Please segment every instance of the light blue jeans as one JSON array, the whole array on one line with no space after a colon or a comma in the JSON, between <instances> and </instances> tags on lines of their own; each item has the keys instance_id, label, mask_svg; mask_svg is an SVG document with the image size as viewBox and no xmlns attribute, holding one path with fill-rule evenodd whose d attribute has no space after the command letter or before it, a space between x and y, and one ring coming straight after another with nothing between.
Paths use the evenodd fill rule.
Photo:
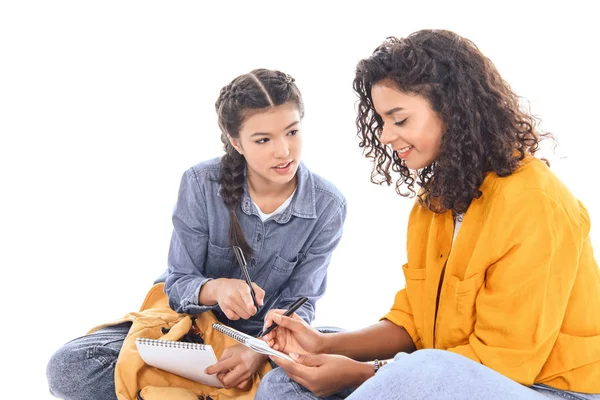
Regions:
<instances>
[{"instance_id":1,"label":"light blue jeans","mask_svg":"<svg viewBox=\"0 0 600 400\"><path fill-rule=\"evenodd\" d=\"M47 367L47 377L51 394L56 397L69 400L116 400L114 375L116 362L123 343L128 333L131 323L127 322L122 324L105 328L94 333L76 339L64 345L52 356Z\"/></svg>"},{"instance_id":2,"label":"light blue jeans","mask_svg":"<svg viewBox=\"0 0 600 400\"><path fill-rule=\"evenodd\" d=\"M535 385L530 388L519 384L491 369L462 356L444 350L421 350L411 354L403 353L397 354L393 361L382 367L375 376L369 379L353 392L349 390L326 398L331 400L344 399L352 400L367 399L408 399L412 400L429 399L443 400L447 399L526 400L560 399L577 400L600 400L600 394L592 395L558 390L544 385ZM320 399L297 383L291 380L282 368L276 368L267 374L261 381L255 400L269 400Z\"/></svg>"}]
</instances>

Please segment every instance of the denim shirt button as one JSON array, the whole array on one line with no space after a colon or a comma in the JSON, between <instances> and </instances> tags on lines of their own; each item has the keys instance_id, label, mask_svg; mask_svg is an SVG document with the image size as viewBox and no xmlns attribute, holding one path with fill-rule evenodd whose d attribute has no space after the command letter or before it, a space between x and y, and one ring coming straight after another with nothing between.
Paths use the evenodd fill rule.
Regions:
<instances>
[{"instance_id":1,"label":"denim shirt button","mask_svg":"<svg viewBox=\"0 0 600 400\"><path fill-rule=\"evenodd\" d=\"M252 259L251 264L252 267L255 267L256 265L256 260L254 259Z\"/></svg>"},{"instance_id":2,"label":"denim shirt button","mask_svg":"<svg viewBox=\"0 0 600 400\"><path fill-rule=\"evenodd\" d=\"M260 242L262 238L262 235L259 233L258 232L257 238L257 242Z\"/></svg>"}]
</instances>

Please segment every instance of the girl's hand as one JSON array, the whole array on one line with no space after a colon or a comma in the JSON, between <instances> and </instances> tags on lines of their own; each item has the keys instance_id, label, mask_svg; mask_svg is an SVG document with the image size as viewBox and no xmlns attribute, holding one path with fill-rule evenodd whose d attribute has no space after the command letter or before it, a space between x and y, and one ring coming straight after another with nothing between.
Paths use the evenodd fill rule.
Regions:
<instances>
[{"instance_id":1,"label":"girl's hand","mask_svg":"<svg viewBox=\"0 0 600 400\"><path fill-rule=\"evenodd\" d=\"M252 299L250 289L244 280L236 279L221 278L207 282L201 290L200 295L200 300L201 304L211 304L210 300L213 299L212 303L216 302L227 317L231 320L247 319L256 314L257 310ZM254 283L252 283L255 293L257 302L261 307L264 303L264 298L265 294L264 290Z\"/></svg>"},{"instance_id":2,"label":"girl's hand","mask_svg":"<svg viewBox=\"0 0 600 400\"><path fill-rule=\"evenodd\" d=\"M279 326L263 337L267 344L274 349L285 353L308 354L316 354L321 352L322 345L324 341L324 334L313 328L294 312L291 317L282 316L287 310L269 310L265 318L265 329L275 322Z\"/></svg>"},{"instance_id":3,"label":"girl's hand","mask_svg":"<svg viewBox=\"0 0 600 400\"><path fill-rule=\"evenodd\" d=\"M300 355L292 353L291 356L296 362L286 360L271 356L273 361L285 370L289 377L309 390L319 397L326 397L348 388L358 387L372 375L373 368L362 363L343 356L323 354L317 355Z\"/></svg>"},{"instance_id":4,"label":"girl's hand","mask_svg":"<svg viewBox=\"0 0 600 400\"><path fill-rule=\"evenodd\" d=\"M252 382L252 376L262 365L267 360L267 356L255 352L241 344L239 344L225 349L218 363L217 363L206 368L205 372L212 375L216 373L219 380L223 384L226 389L236 387L243 390L247 390L250 386Z\"/></svg>"}]
</instances>

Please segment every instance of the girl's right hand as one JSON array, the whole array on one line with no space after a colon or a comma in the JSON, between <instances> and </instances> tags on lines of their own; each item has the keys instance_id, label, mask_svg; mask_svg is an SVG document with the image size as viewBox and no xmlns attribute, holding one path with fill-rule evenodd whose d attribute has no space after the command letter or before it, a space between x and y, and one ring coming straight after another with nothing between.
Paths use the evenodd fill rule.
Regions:
<instances>
[{"instance_id":1,"label":"girl's right hand","mask_svg":"<svg viewBox=\"0 0 600 400\"><path fill-rule=\"evenodd\" d=\"M265 319L265 329L275 322L279 326L263 337L267 344L274 349L288 354L292 353L301 354L320 354L322 345L324 334L313 328L295 313L288 317L283 315L287 310L274 309L269 311Z\"/></svg>"},{"instance_id":2,"label":"girl's right hand","mask_svg":"<svg viewBox=\"0 0 600 400\"><path fill-rule=\"evenodd\" d=\"M247 319L256 314L257 310L254 304L249 287L245 280L235 279L220 278L213 281L206 282L205 286L213 282L212 288L216 301L225 315L231 320ZM254 283L252 283L255 293L258 305L262 306L264 301L265 291Z\"/></svg>"}]
</instances>

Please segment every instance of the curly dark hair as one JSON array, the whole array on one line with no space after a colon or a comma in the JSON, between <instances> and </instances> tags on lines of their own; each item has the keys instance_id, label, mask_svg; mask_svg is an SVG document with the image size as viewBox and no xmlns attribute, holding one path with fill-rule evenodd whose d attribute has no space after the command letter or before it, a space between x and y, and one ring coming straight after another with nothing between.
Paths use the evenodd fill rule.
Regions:
<instances>
[{"instance_id":1,"label":"curly dark hair","mask_svg":"<svg viewBox=\"0 0 600 400\"><path fill-rule=\"evenodd\" d=\"M474 43L450 31L442 30L420 30L404 38L389 37L367 58L358 62L353 87L359 98L356 122L360 147L367 158L372 158L374 163L371 178L372 183L390 185L392 181L391 171L401 174L395 185L397 193L406 197L415 195L415 180L421 188L417 197L421 204L438 213L451 210L456 214L464 214L473 199L481 196L480 186L487 172L494 172L500 177L513 173L526 153L535 155L542 137L552 135L536 131L538 119L520 108L519 99L488 58L483 55ZM384 123L375 111L371 95L372 86L385 79L393 82L400 91L423 96L443 121L445 128L442 138L439 156L432 164L416 172L411 172L394 151L380 142L378 134Z\"/></svg>"},{"instance_id":2,"label":"curly dark hair","mask_svg":"<svg viewBox=\"0 0 600 400\"><path fill-rule=\"evenodd\" d=\"M231 144L228 137L239 138L239 130L245 120L255 113L290 102L296 104L300 113L300 118L304 117L304 107L301 94L292 77L280 71L264 69L256 69L248 73L237 77L227 85L222 88L214 106L218 115L218 123L221 130L221 140L224 146L225 154L221 157L220 171L221 195L230 213L229 236L231 244L240 247L246 255L250 255L254 252L245 238L236 213L236 209L242 198L244 191L246 161L243 155L239 154Z\"/></svg>"}]
</instances>

